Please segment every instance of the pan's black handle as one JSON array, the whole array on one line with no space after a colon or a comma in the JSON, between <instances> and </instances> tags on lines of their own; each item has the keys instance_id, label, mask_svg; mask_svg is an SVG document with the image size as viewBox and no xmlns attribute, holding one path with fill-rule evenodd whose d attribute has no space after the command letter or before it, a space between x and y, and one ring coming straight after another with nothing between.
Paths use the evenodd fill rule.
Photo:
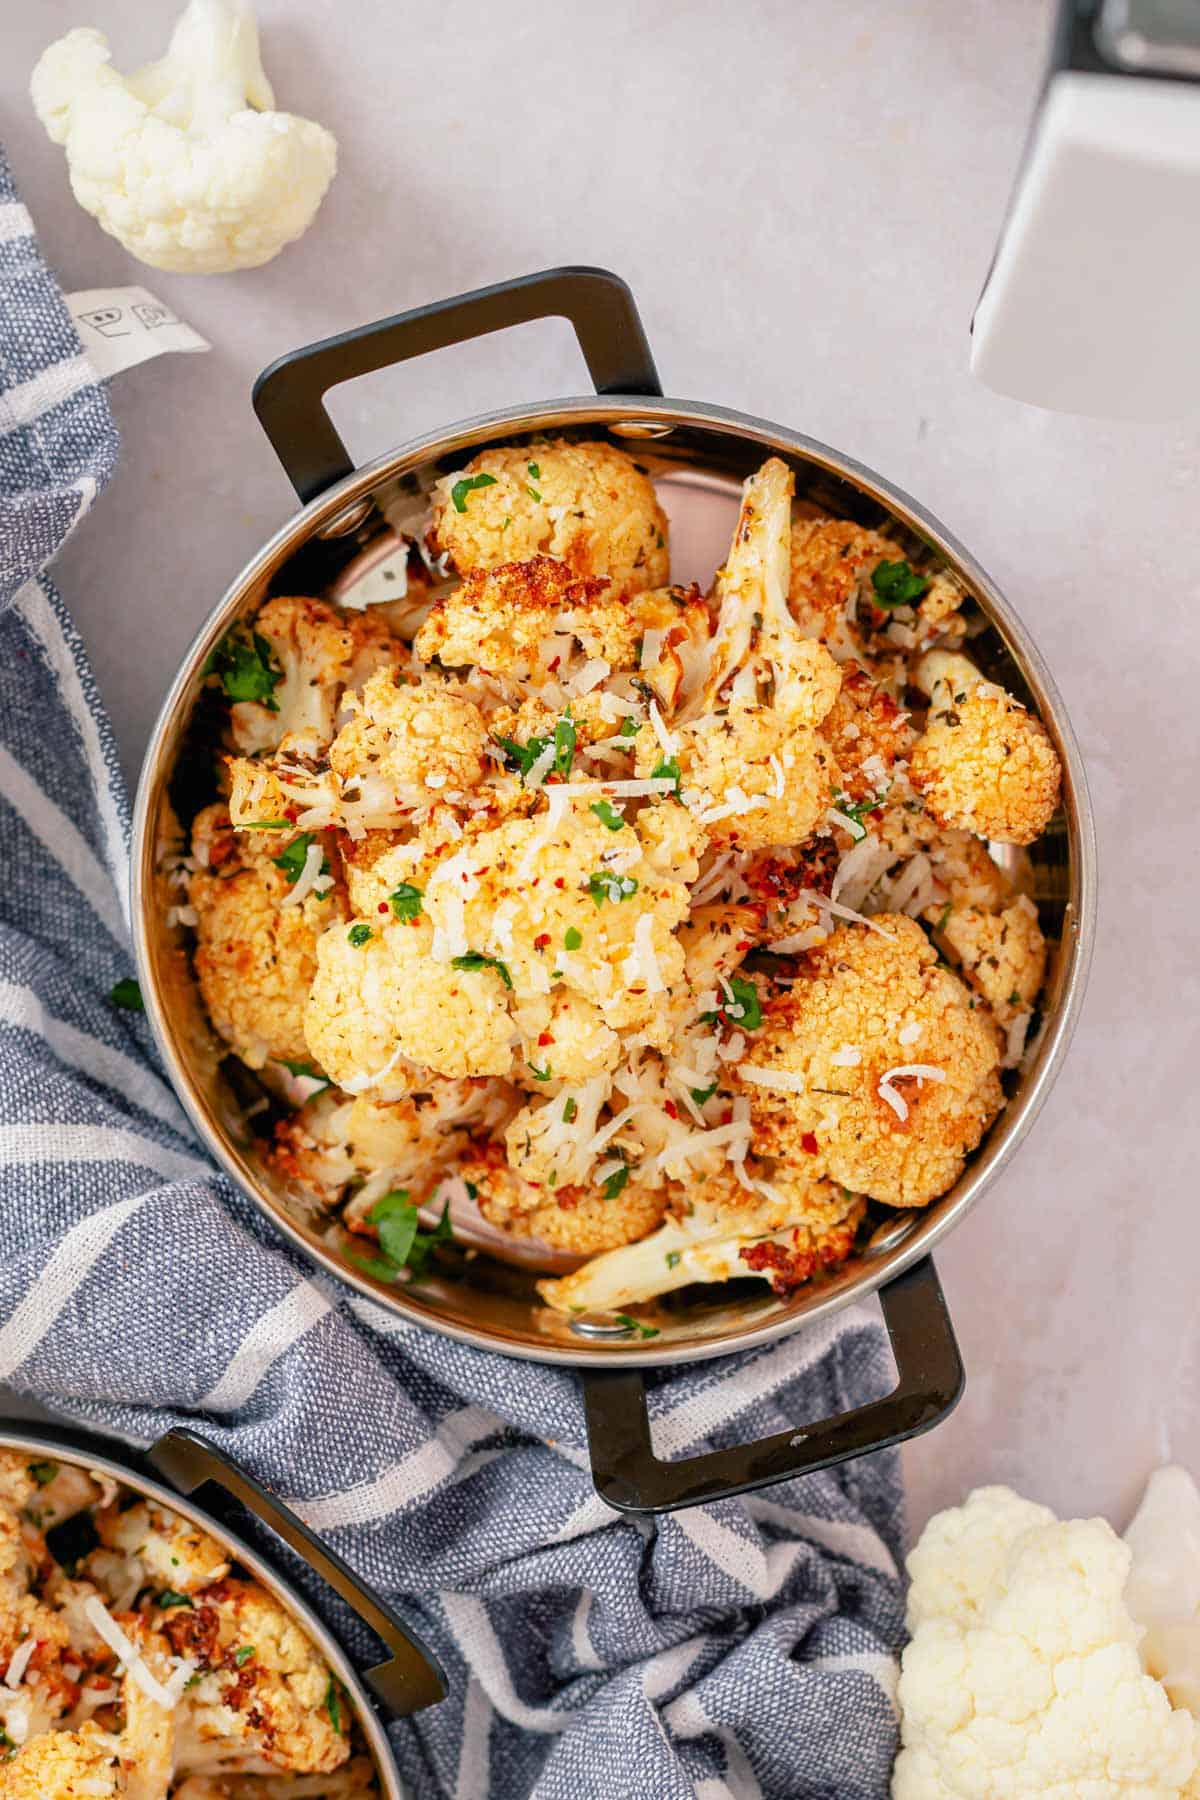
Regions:
<instances>
[{"instance_id":1,"label":"pan's black handle","mask_svg":"<svg viewBox=\"0 0 1200 1800\"><path fill-rule=\"evenodd\" d=\"M584 1373L583 1386L592 1474L599 1494L612 1507L632 1513L663 1512L722 1499L831 1466L898 1443L935 1426L955 1407L964 1386L963 1366L933 1262L927 1257L880 1290L879 1296L899 1375L896 1388L882 1399L794 1431L789 1430L758 1441L669 1462L659 1461L652 1449L644 1378L638 1367Z\"/></svg>"},{"instance_id":2,"label":"pan's black handle","mask_svg":"<svg viewBox=\"0 0 1200 1800\"><path fill-rule=\"evenodd\" d=\"M352 471L354 465L322 402L327 391L340 383L423 354L538 318L563 316L573 325L597 392L642 395L662 394L656 368L632 293L620 277L600 268L577 266L542 271L398 314L306 346L277 360L260 375L253 389L253 403L261 424L302 501L307 502Z\"/></svg>"},{"instance_id":3,"label":"pan's black handle","mask_svg":"<svg viewBox=\"0 0 1200 1800\"><path fill-rule=\"evenodd\" d=\"M204 1495L204 1509L236 1530L236 1520L230 1517L239 1503L280 1536L386 1644L391 1654L387 1661L361 1672L384 1709L397 1718L444 1699L447 1689L444 1674L433 1655L414 1638L396 1614L380 1597L364 1587L349 1566L247 1472L199 1434L181 1427L166 1434L151 1447L146 1459L179 1491L187 1496L209 1483L220 1493Z\"/></svg>"}]
</instances>

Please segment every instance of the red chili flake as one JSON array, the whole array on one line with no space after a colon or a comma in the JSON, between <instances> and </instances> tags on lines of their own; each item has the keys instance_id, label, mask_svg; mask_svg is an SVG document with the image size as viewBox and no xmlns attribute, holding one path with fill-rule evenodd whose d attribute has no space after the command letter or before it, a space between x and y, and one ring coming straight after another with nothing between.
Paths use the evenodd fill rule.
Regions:
<instances>
[{"instance_id":1,"label":"red chili flake","mask_svg":"<svg viewBox=\"0 0 1200 1800\"><path fill-rule=\"evenodd\" d=\"M378 902L377 911L381 914L386 914L389 910L388 902L384 901L379 903Z\"/></svg>"},{"instance_id":2,"label":"red chili flake","mask_svg":"<svg viewBox=\"0 0 1200 1800\"><path fill-rule=\"evenodd\" d=\"M537 935L534 940L534 946L535 950L542 950L551 943L551 934L544 932Z\"/></svg>"},{"instance_id":3,"label":"red chili flake","mask_svg":"<svg viewBox=\"0 0 1200 1800\"><path fill-rule=\"evenodd\" d=\"M284 809L284 815L290 822L294 823L298 819L299 809L298 805L292 805Z\"/></svg>"},{"instance_id":4,"label":"red chili flake","mask_svg":"<svg viewBox=\"0 0 1200 1800\"><path fill-rule=\"evenodd\" d=\"M541 1047L553 1044L555 1041L553 1034L548 1031L543 1031L538 1035L537 1044Z\"/></svg>"},{"instance_id":5,"label":"red chili flake","mask_svg":"<svg viewBox=\"0 0 1200 1800\"><path fill-rule=\"evenodd\" d=\"M728 1124L732 1122L733 1116L732 1108L725 1111L721 1116L721 1124Z\"/></svg>"},{"instance_id":6,"label":"red chili flake","mask_svg":"<svg viewBox=\"0 0 1200 1800\"><path fill-rule=\"evenodd\" d=\"M553 673L557 668L561 660L561 656L556 656L548 666L549 672Z\"/></svg>"},{"instance_id":7,"label":"red chili flake","mask_svg":"<svg viewBox=\"0 0 1200 1800\"><path fill-rule=\"evenodd\" d=\"M813 1154L817 1154L819 1148L817 1139L814 1133L810 1132L804 1132L801 1138L801 1147L806 1153Z\"/></svg>"},{"instance_id":8,"label":"red chili flake","mask_svg":"<svg viewBox=\"0 0 1200 1800\"><path fill-rule=\"evenodd\" d=\"M747 939L742 939L736 944L735 948L738 953L743 953L748 951L751 947L751 941Z\"/></svg>"},{"instance_id":9,"label":"red chili flake","mask_svg":"<svg viewBox=\"0 0 1200 1800\"><path fill-rule=\"evenodd\" d=\"M678 1119L678 1109L675 1103L668 1098L664 1103L664 1109L669 1117L673 1119Z\"/></svg>"},{"instance_id":10,"label":"red chili flake","mask_svg":"<svg viewBox=\"0 0 1200 1800\"><path fill-rule=\"evenodd\" d=\"M565 886L565 878L559 877L561 878L555 878L554 883L555 887L562 890Z\"/></svg>"}]
</instances>

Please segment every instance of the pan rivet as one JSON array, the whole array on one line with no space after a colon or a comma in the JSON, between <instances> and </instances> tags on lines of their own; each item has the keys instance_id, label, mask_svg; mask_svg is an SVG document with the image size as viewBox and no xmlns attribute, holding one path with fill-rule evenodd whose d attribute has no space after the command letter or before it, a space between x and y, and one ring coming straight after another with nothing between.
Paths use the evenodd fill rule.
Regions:
<instances>
[{"instance_id":1,"label":"pan rivet","mask_svg":"<svg viewBox=\"0 0 1200 1800\"><path fill-rule=\"evenodd\" d=\"M316 535L322 540L335 538L347 535L358 527L369 515L373 507L373 500L368 497L352 503L337 513L317 530Z\"/></svg>"},{"instance_id":2,"label":"pan rivet","mask_svg":"<svg viewBox=\"0 0 1200 1800\"><path fill-rule=\"evenodd\" d=\"M885 1254L895 1248L907 1238L917 1223L917 1217L911 1213L907 1215L898 1215L883 1222L875 1231L861 1253L866 1256L873 1256Z\"/></svg>"},{"instance_id":3,"label":"pan rivet","mask_svg":"<svg viewBox=\"0 0 1200 1800\"><path fill-rule=\"evenodd\" d=\"M628 1338L634 1329L627 1323L619 1322L612 1314L598 1313L586 1313L572 1317L569 1323L571 1331L581 1336L592 1338Z\"/></svg>"},{"instance_id":4,"label":"pan rivet","mask_svg":"<svg viewBox=\"0 0 1200 1800\"><path fill-rule=\"evenodd\" d=\"M613 422L608 428L612 434L629 439L649 440L663 438L672 434L674 430L674 425L651 420L628 419Z\"/></svg>"}]
</instances>

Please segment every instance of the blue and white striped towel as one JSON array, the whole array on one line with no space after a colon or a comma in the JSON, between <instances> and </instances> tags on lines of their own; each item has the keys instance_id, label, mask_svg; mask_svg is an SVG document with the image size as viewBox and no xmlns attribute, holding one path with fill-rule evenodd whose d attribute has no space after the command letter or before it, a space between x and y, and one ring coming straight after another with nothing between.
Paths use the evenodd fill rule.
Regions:
<instances>
[{"instance_id":1,"label":"blue and white striped towel","mask_svg":"<svg viewBox=\"0 0 1200 1800\"><path fill-rule=\"evenodd\" d=\"M630 1800L768 1796L768 1800L877 1800L886 1793L896 1734L891 1694L902 1627L901 1500L895 1457L883 1455L753 1497L650 1522L626 1521L598 1500L589 1481L579 1394L571 1373L477 1352L401 1322L308 1269L205 1158L163 1078L143 1017L114 1010L107 994L132 969L126 915L128 808L109 729L80 641L43 567L113 470L118 436L0 156L0 606L0 970L0 1380L70 1421L145 1443L176 1421L193 1421L285 1497L370 1581L394 1598L440 1654L452 1682L449 1699L393 1730L399 1766L418 1796ZM772 1349L670 1375L653 1392L657 1442L677 1454L813 1418L885 1390L889 1380L882 1331L870 1316L853 1313Z\"/></svg>"}]
</instances>

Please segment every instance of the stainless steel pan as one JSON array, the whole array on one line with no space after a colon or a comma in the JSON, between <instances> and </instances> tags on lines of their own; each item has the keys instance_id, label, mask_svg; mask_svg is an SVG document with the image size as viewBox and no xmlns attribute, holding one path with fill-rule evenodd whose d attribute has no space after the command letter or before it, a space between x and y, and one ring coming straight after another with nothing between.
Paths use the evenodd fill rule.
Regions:
<instances>
[{"instance_id":1,"label":"stainless steel pan","mask_svg":"<svg viewBox=\"0 0 1200 1800\"><path fill-rule=\"evenodd\" d=\"M175 1085L209 1151L299 1249L392 1312L474 1345L581 1369L595 1478L606 1500L632 1510L666 1509L776 1481L900 1440L939 1422L959 1396L963 1371L929 1253L993 1183L1027 1133L1061 1065L1082 999L1094 923L1095 845L1083 770L1062 702L1026 630L987 574L941 524L902 491L839 452L780 426L707 404L664 398L636 308L626 285L600 269L563 269L524 278L385 320L298 351L268 368L255 387L255 409L304 504L230 586L201 629L164 703L144 765L134 826L133 905L140 977L151 1024ZM1044 930L1056 941L1041 1033L1000 1119L954 1189L925 1211L881 1217L860 1252L830 1278L781 1298L745 1285L687 1295L648 1342L613 1320L567 1321L537 1304L530 1274L482 1253L405 1288L377 1281L347 1259L343 1233L263 1166L235 1068L203 1018L181 934L167 927L154 864L169 794L187 810L213 796L195 790L208 762L191 754L206 659L224 633L272 592L346 592L398 550L397 533L417 533L432 480L483 446L548 433L613 438L649 468L671 520L676 579L709 574L723 552L742 480L771 453L795 469L798 493L828 510L918 539L973 595L988 625L971 647L977 662L1036 707L1056 742L1065 774L1061 817L1030 855ZM899 1385L885 1400L768 1440L668 1464L653 1457L643 1370L724 1355L779 1338L877 1291L899 1366ZM597 394L529 403L429 433L355 470L324 407L324 394L339 383L441 347L543 316L565 316L575 327Z\"/></svg>"},{"instance_id":2,"label":"stainless steel pan","mask_svg":"<svg viewBox=\"0 0 1200 1800\"><path fill-rule=\"evenodd\" d=\"M407 1800L385 1732L386 1723L441 1700L447 1692L443 1675L434 1657L381 1597L367 1589L339 1556L318 1540L302 1522L250 1475L207 1440L190 1430L175 1430L160 1438L144 1456L81 1433L57 1427L0 1424L0 1448L37 1458L65 1462L108 1475L131 1490L162 1503L215 1539L233 1560L245 1567L303 1627L347 1692L386 1800ZM382 1642L388 1653L383 1661L360 1671L337 1639L268 1556L242 1536L247 1518L257 1518L290 1548Z\"/></svg>"}]
</instances>

